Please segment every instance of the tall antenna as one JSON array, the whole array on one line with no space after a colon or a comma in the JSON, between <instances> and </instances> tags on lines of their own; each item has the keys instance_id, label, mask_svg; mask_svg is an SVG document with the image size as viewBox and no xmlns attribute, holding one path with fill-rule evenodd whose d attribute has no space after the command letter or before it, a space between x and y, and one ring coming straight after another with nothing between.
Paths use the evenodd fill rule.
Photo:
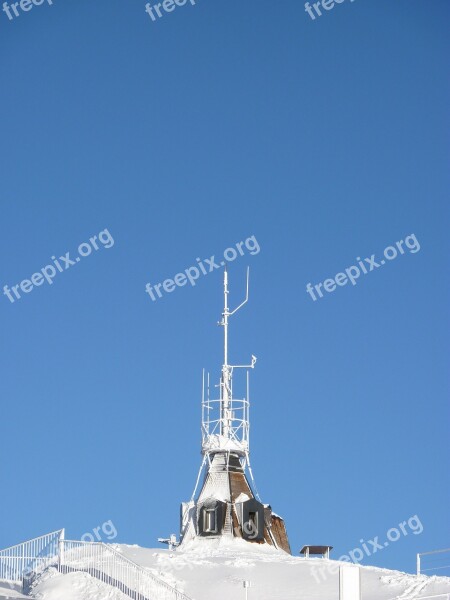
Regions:
<instances>
[{"instance_id":1,"label":"tall antenna","mask_svg":"<svg viewBox=\"0 0 450 600\"><path fill-rule=\"evenodd\" d=\"M233 367L228 364L228 333L229 317L233 315L248 302L249 292L249 268L247 268L246 289L246 296L243 302L236 307L233 311L230 311L228 305L228 272L225 266L224 273L224 309L222 315L222 319L220 323L224 329L224 362L222 368L222 374L220 387L221 389L221 415L220 434L229 440L230 434L231 423L233 415L231 410L232 396L232 381ZM242 367L253 368L255 360L252 356L252 364Z\"/></svg>"},{"instance_id":2,"label":"tall antenna","mask_svg":"<svg viewBox=\"0 0 450 600\"><path fill-rule=\"evenodd\" d=\"M203 458L191 499L193 502L199 484L202 471L206 464L211 465L214 455L219 453L227 456L227 465L231 454L238 456L243 468L247 468L251 478L255 495L259 498L252 472L249 455L249 434L250 430L249 411L250 404L249 397L249 370L254 368L257 358L252 354L250 364L242 365L235 365L229 364L229 319L235 314L249 301L249 271L247 267L245 299L234 309L230 311L229 304L228 273L225 267L223 278L223 290L224 306L221 319L218 324L224 327L223 365L222 364L220 381L218 385L220 391L218 400L210 397L210 374L203 372L202 393L202 450ZM246 384L246 395L242 398L235 398L233 394L233 371L238 368L247 369Z\"/></svg>"},{"instance_id":3,"label":"tall antenna","mask_svg":"<svg viewBox=\"0 0 450 600\"><path fill-rule=\"evenodd\" d=\"M246 284L246 297L233 311L229 309L228 297L229 293L228 284L228 273L226 267L224 271L223 284L224 306L221 320L218 324L224 327L224 346L223 363L221 371L220 388L220 395L219 400L213 400L203 395L202 426L202 452L206 455L216 452L232 451L248 459L249 445L249 398L239 399L233 398L233 370L237 368L254 368L257 357L251 356L251 364L245 365L230 365L228 356L229 346L229 333L228 329L230 317L237 313L248 301L249 295L249 269L247 269Z\"/></svg>"}]
</instances>

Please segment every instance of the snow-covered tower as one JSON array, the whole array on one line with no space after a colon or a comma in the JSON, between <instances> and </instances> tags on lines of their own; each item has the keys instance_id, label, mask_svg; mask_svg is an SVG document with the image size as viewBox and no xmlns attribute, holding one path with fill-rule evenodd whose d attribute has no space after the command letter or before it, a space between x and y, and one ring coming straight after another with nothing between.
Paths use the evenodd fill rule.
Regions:
<instances>
[{"instance_id":1,"label":"snow-covered tower","mask_svg":"<svg viewBox=\"0 0 450 600\"><path fill-rule=\"evenodd\" d=\"M252 356L250 365L230 365L228 359L228 332L229 320L248 300L248 270L246 299L231 312L228 305L228 272L224 270L224 308L220 324L224 330L224 356L219 387L219 399L211 399L209 392L209 376L203 375L202 410L202 451L203 459L191 501L181 504L181 546L194 539L229 538L238 537L251 543L268 544L286 552L291 553L284 520L272 512L270 505L261 503L255 487L249 459L249 370L255 366L256 358ZM247 394L243 399L235 398L233 392L233 373L235 369L246 369ZM202 473L204 477L200 492L197 494Z\"/></svg>"}]
</instances>

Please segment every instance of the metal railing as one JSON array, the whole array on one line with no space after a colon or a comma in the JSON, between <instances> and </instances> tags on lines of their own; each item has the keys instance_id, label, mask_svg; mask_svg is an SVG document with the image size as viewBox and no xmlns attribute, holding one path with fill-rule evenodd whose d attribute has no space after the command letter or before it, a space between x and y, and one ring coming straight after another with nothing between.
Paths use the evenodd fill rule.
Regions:
<instances>
[{"instance_id":1,"label":"metal railing","mask_svg":"<svg viewBox=\"0 0 450 600\"><path fill-rule=\"evenodd\" d=\"M448 564L444 565L439 565L431 567L424 569L422 567L421 561L421 557L426 556L435 555L439 554L450 553L450 548L445 548L447 549L436 550L417 554L417 575L423 574L426 571L433 571L442 569L446 569L450 568L450 556L448 560Z\"/></svg>"},{"instance_id":2,"label":"metal railing","mask_svg":"<svg viewBox=\"0 0 450 600\"><path fill-rule=\"evenodd\" d=\"M123 555L112 547L102 542L88 542L64 540L64 530L60 530L0 551L0 580L6 580L10 582L21 582L28 591L36 577L45 569L52 566L62 573L77 572L85 572L105 583L118 589L133 600L192 600L189 596Z\"/></svg>"},{"instance_id":3,"label":"metal railing","mask_svg":"<svg viewBox=\"0 0 450 600\"><path fill-rule=\"evenodd\" d=\"M60 554L58 568L63 573L78 571L86 572L97 579L118 589L134 600L192 600L189 596L150 572L149 570L135 563L110 546L100 542L86 542L66 540L60 540Z\"/></svg>"},{"instance_id":4,"label":"metal railing","mask_svg":"<svg viewBox=\"0 0 450 600\"><path fill-rule=\"evenodd\" d=\"M13 546L0 551L0 579L16 582L21 582L23 578L27 573L38 572L51 565L56 565L58 561L60 543L64 536L64 529L62 529Z\"/></svg>"}]
</instances>

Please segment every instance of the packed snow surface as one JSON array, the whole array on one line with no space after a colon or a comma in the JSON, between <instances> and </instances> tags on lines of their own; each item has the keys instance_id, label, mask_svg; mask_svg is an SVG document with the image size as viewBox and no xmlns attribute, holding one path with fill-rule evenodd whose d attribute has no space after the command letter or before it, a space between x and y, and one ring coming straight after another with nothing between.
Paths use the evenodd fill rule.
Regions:
<instances>
[{"instance_id":1,"label":"packed snow surface","mask_svg":"<svg viewBox=\"0 0 450 600\"><path fill-rule=\"evenodd\" d=\"M269 546L249 545L245 540L218 540L195 540L186 548L172 552L165 550L151 550L133 546L120 545L116 548L133 561L146 567L196 600L232 600L244 598L243 581L251 581L251 587L248 592L248 600L339 600L339 565L348 563L314 558L308 559L288 555ZM372 567L361 567L362 600L392 600L398 598L405 600L414 599L435 594L450 593L450 578L418 576Z\"/></svg>"},{"instance_id":2,"label":"packed snow surface","mask_svg":"<svg viewBox=\"0 0 450 600\"><path fill-rule=\"evenodd\" d=\"M111 586L105 584L85 573L79 572L75 572L64 575L60 574L56 569L52 568L45 572L34 589L32 597L41 600L130 600L130 598ZM0 582L0 600L11 599L9 600L25 599L30 600L30 596L25 596L18 591L18 586Z\"/></svg>"},{"instance_id":3,"label":"packed snow surface","mask_svg":"<svg viewBox=\"0 0 450 600\"><path fill-rule=\"evenodd\" d=\"M5 581L0 580L0 600L11 599L15 599L13 600L28 598L25 596L21 593L21 585L14 583L9 583Z\"/></svg>"},{"instance_id":4,"label":"packed snow surface","mask_svg":"<svg viewBox=\"0 0 450 600\"><path fill-rule=\"evenodd\" d=\"M194 600L235 600L244 597L243 581L251 581L248 600L339 600L339 565L346 564L330 560L293 557L267 546L250 545L242 540L227 541L223 540L196 540L188 546L173 552L167 550L142 548L137 546L113 545L119 552L185 593ZM450 578L418 576L372 567L361 567L362 600L412 600L442 594L437 600L446 600L445 594L450 594ZM51 568L40 580L35 589L35 597L39 600L126 600L127 596L85 573L71 573L63 576ZM17 591L11 591L9 586L0 583L0 598L25 598Z\"/></svg>"}]
</instances>

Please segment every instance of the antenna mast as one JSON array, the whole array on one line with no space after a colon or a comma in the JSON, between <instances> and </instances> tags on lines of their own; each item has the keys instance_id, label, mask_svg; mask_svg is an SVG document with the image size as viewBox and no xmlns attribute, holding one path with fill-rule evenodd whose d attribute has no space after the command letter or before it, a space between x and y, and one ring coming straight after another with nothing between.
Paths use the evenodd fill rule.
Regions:
<instances>
[{"instance_id":1,"label":"antenna mast","mask_svg":"<svg viewBox=\"0 0 450 600\"><path fill-rule=\"evenodd\" d=\"M243 306L248 302L249 282L249 268L247 268L246 296L243 302L236 308L232 311L229 310L228 303L228 274L226 266L224 272L224 309L222 315L222 319L220 323L224 329L224 362L222 368L221 385L220 383L221 393L221 412L220 435L229 440L230 438L233 416L233 411L231 410L232 402L232 376L234 367L228 364L228 333L229 317L233 315ZM244 367L253 368L254 361L252 356L252 364Z\"/></svg>"},{"instance_id":2,"label":"antenna mast","mask_svg":"<svg viewBox=\"0 0 450 600\"><path fill-rule=\"evenodd\" d=\"M207 463L211 464L213 456L219 453L227 455L227 465L231 454L238 456L243 468L248 468L256 496L259 497L256 488L250 464L249 453L249 433L250 429L249 414L249 375L248 370L254 368L257 358L252 354L250 364L244 365L229 365L228 350L229 334L228 329L230 317L236 314L249 300L249 269L247 268L245 299L233 310L229 309L228 297L229 293L228 284L228 273L225 267L223 279L224 306L221 320L218 324L224 327L224 350L220 381L218 385L220 391L218 399L211 399L209 393L209 373L206 382L203 374L202 411L202 449L203 459L192 496L194 498L198 487L202 470ZM246 386L246 397L237 399L233 395L233 371L238 368L247 369ZM205 383L207 388L207 392L205 395Z\"/></svg>"},{"instance_id":3,"label":"antenna mast","mask_svg":"<svg viewBox=\"0 0 450 600\"><path fill-rule=\"evenodd\" d=\"M230 315L228 305L228 273L225 266L224 273L224 310L222 314L222 319L221 324L224 329L224 360L222 368L222 372L220 390L221 405L220 408L221 413L220 434L226 438L229 438L230 416L229 411L230 401L232 396L231 387L231 381L232 377L229 365L228 364L228 320Z\"/></svg>"},{"instance_id":4,"label":"antenna mast","mask_svg":"<svg viewBox=\"0 0 450 600\"><path fill-rule=\"evenodd\" d=\"M253 356L249 365L229 365L228 350L229 334L228 329L230 317L234 314L248 302L249 292L249 269L247 269L246 290L245 299L233 310L229 309L228 297L229 293L228 284L228 273L225 267L223 279L224 306L221 320L218 324L224 327L224 351L220 382L220 396L218 400L212 400L203 396L202 441L202 451L205 456L217 452L234 452L248 459L249 441L249 398L239 399L233 398L233 388L232 384L233 372L234 368L253 368L257 359Z\"/></svg>"}]
</instances>

